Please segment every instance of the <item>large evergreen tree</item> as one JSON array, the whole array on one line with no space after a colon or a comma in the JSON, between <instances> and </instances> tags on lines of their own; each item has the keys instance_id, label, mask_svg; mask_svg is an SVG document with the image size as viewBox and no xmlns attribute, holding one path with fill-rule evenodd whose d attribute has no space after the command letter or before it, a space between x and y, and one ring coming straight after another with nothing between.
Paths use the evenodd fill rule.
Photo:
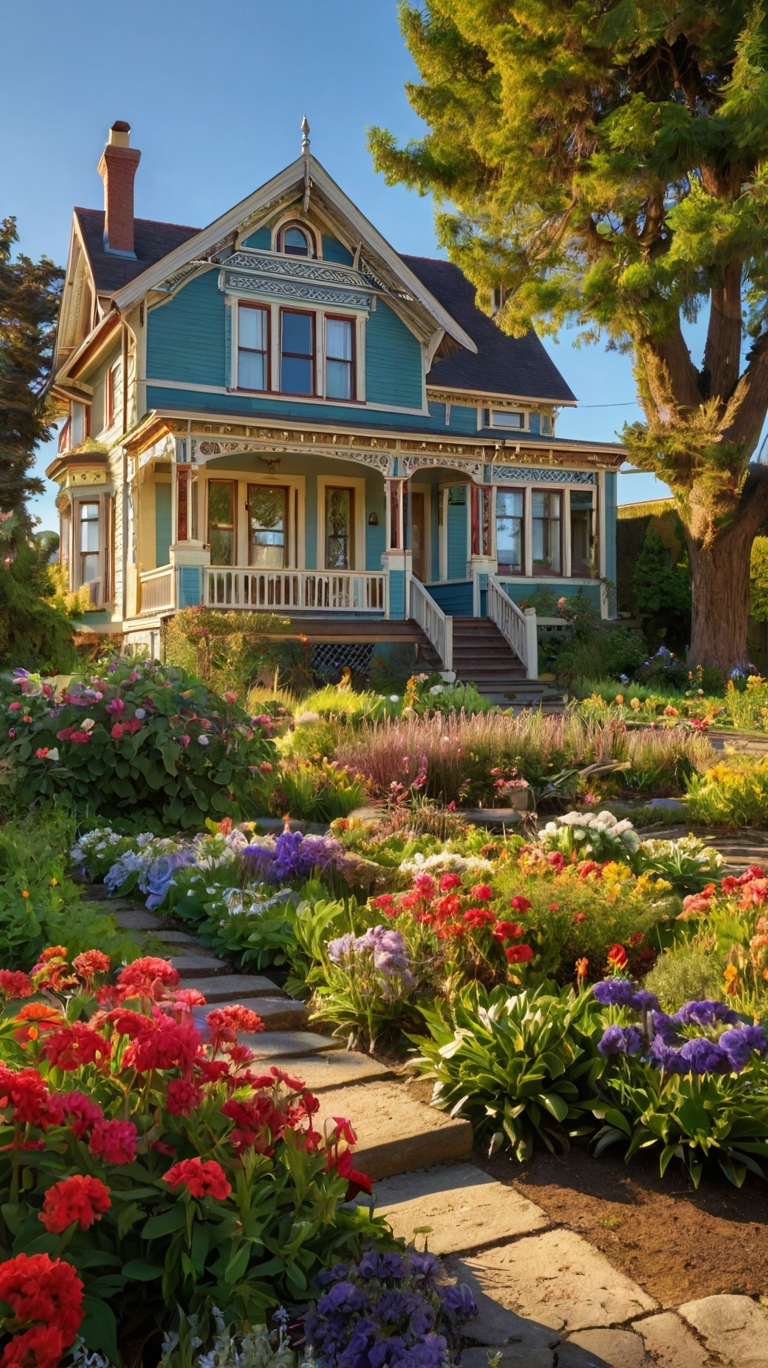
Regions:
<instances>
[{"instance_id":1,"label":"large evergreen tree","mask_svg":"<svg viewBox=\"0 0 768 1368\"><path fill-rule=\"evenodd\" d=\"M16 513L19 528L29 527L25 501L32 495L44 492L44 482L31 474L36 446L49 435L51 416L46 399L45 386L50 370L55 327L64 273L44 256L37 264L24 255L11 256L18 237L14 218L8 218L0 222L0 514Z\"/></svg>"},{"instance_id":2,"label":"large evergreen tree","mask_svg":"<svg viewBox=\"0 0 768 1368\"><path fill-rule=\"evenodd\" d=\"M628 458L670 484L685 528L693 580L692 659L727 670L745 660L751 544L768 511L768 470L751 465L768 407L768 25L762 4L736 0L427 0L423 9L401 6L402 29L423 81L408 87L410 103L430 128L424 139L402 148L381 128L370 132L375 163L391 182L405 182L447 206L437 217L440 241L477 287L483 305L504 300L495 320L517 336L534 325L546 333L576 322L589 338L631 352L645 422L624 430ZM707 314L706 342L700 366L691 358L681 324Z\"/></svg>"}]
</instances>

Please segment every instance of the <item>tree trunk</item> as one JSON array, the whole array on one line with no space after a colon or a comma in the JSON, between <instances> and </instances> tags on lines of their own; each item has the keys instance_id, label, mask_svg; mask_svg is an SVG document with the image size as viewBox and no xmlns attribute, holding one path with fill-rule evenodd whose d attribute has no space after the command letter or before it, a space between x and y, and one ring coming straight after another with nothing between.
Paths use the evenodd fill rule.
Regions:
<instances>
[{"instance_id":1,"label":"tree trunk","mask_svg":"<svg viewBox=\"0 0 768 1368\"><path fill-rule=\"evenodd\" d=\"M727 674L735 667L745 665L747 658L747 627L749 607L750 555L755 533L748 520L740 521L719 533L704 547L688 535L692 585L692 613L691 640L688 658L693 665L711 666Z\"/></svg>"}]
</instances>

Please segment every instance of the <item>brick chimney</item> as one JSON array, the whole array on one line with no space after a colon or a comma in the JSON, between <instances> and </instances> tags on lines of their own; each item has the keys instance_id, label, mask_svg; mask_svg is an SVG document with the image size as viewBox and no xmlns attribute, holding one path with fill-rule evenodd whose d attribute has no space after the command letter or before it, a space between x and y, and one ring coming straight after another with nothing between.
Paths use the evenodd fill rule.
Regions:
<instances>
[{"instance_id":1,"label":"brick chimney","mask_svg":"<svg viewBox=\"0 0 768 1368\"><path fill-rule=\"evenodd\" d=\"M104 182L105 210L104 243L105 250L113 254L135 258L134 233L134 179L141 154L139 150L130 148L130 125L123 121L116 121L110 129L108 140L98 166L98 171Z\"/></svg>"}]
</instances>

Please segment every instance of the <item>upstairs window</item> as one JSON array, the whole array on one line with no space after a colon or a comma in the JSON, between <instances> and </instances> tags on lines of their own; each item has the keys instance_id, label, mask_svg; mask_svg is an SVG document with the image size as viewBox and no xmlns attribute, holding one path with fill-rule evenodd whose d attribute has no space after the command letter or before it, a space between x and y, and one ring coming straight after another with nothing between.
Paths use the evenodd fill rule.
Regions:
<instances>
[{"instance_id":1,"label":"upstairs window","mask_svg":"<svg viewBox=\"0 0 768 1368\"><path fill-rule=\"evenodd\" d=\"M74 402L71 405L70 416L70 424L69 445L72 447L78 447L85 439L87 434L86 429L86 410L84 405L80 403Z\"/></svg>"},{"instance_id":2,"label":"upstairs window","mask_svg":"<svg viewBox=\"0 0 768 1368\"><path fill-rule=\"evenodd\" d=\"M313 314L290 310L283 310L281 316L281 392L298 395L312 395L315 391L314 381L315 349Z\"/></svg>"},{"instance_id":3,"label":"upstairs window","mask_svg":"<svg viewBox=\"0 0 768 1368\"><path fill-rule=\"evenodd\" d=\"M354 397L354 383L353 321L349 319L327 317L325 326L326 330L326 381L325 390L327 398L350 400Z\"/></svg>"},{"instance_id":4,"label":"upstairs window","mask_svg":"<svg viewBox=\"0 0 768 1368\"><path fill-rule=\"evenodd\" d=\"M269 387L269 314L267 309L241 303L238 307L238 388L255 391L266 391Z\"/></svg>"},{"instance_id":5,"label":"upstairs window","mask_svg":"<svg viewBox=\"0 0 768 1368\"><path fill-rule=\"evenodd\" d=\"M522 430L526 427L524 411L503 410L491 409L490 413L491 427L518 430Z\"/></svg>"},{"instance_id":6,"label":"upstairs window","mask_svg":"<svg viewBox=\"0 0 768 1368\"><path fill-rule=\"evenodd\" d=\"M306 257L312 256L311 238L307 230L297 224L290 224L281 229L279 237L279 250L286 254L295 256Z\"/></svg>"}]
</instances>

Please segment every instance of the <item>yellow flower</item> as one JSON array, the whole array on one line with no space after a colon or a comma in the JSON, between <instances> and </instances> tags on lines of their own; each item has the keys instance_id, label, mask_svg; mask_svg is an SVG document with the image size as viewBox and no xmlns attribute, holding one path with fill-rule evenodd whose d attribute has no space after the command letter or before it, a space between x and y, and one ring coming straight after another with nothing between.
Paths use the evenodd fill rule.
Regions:
<instances>
[{"instance_id":1,"label":"yellow flower","mask_svg":"<svg viewBox=\"0 0 768 1368\"><path fill-rule=\"evenodd\" d=\"M51 880L51 886L57 886L58 882L57 878L53 877Z\"/></svg>"},{"instance_id":2,"label":"yellow flower","mask_svg":"<svg viewBox=\"0 0 768 1368\"><path fill-rule=\"evenodd\" d=\"M642 705L640 700L636 696L630 700L630 706L634 711L639 711Z\"/></svg>"}]
</instances>

